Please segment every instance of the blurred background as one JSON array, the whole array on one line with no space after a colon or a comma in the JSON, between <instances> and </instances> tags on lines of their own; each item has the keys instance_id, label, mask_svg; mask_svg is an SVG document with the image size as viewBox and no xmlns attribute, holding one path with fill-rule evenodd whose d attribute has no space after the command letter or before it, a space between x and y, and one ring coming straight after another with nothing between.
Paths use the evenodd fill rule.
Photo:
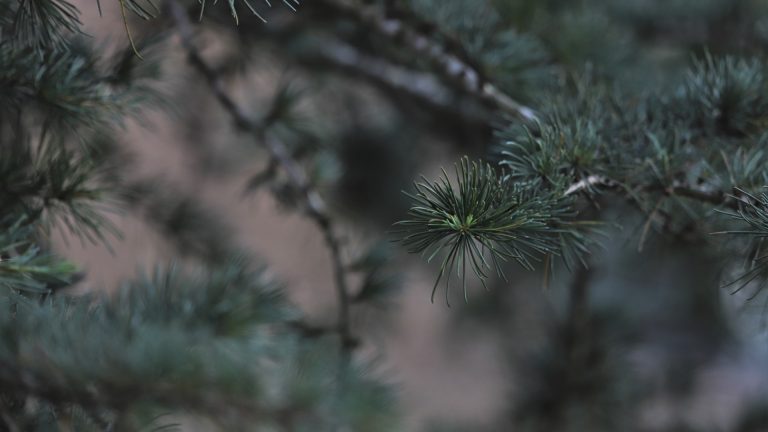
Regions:
<instances>
[{"instance_id":1,"label":"blurred background","mask_svg":"<svg viewBox=\"0 0 768 432\"><path fill-rule=\"evenodd\" d=\"M403 22L447 46L460 42L459 53L517 103L543 110L548 101L584 82L626 88L626 95L675 87L694 56L707 52L762 56L768 42L768 3L757 0L517 0L303 1L296 11L274 0L272 7L252 1L265 23L241 6L237 27L226 7L209 7L194 42L224 80L227 91L251 114L267 117L275 109L282 109L276 130L331 206L348 260L372 250L388 257L378 280L354 279L356 290L374 282L391 289L378 303L353 309L353 326L362 343L356 355L375 360L377 372L397 389L407 431L477 431L526 430L759 431L768 410L763 296L750 300L751 292L730 293L721 287L718 254L695 242L643 233L647 220L622 203L607 203L603 214L614 223L603 245L590 259L593 270L583 275L557 270L551 278L510 267L507 282L494 280L488 292L472 282L467 304L457 293L449 308L440 295L433 304L429 297L438 270L396 244L393 223L406 217L412 182L422 175L433 180L463 156L499 160L499 133L518 120L512 115L494 113L486 101L410 46L414 43L395 27ZM123 278L181 255L190 262L215 262L234 250L248 250L286 286L290 299L318 325L333 325L337 306L331 260L320 230L296 209L296 200L280 176L272 176L269 157L252 139L238 130L187 58L167 13L152 20L129 19L130 29L153 79L150 84L155 108L142 111L103 146L106 157L119 161L113 173L130 186L127 203L109 217L123 234L111 240L111 250L60 236L54 248L84 269L83 289L113 290ZM76 1L88 38L115 51L128 44L118 2L102 2L101 13L92 1ZM570 309L579 284L590 285L588 327L570 325L580 314ZM191 13L200 9L196 2L187 2Z\"/></svg>"}]
</instances>

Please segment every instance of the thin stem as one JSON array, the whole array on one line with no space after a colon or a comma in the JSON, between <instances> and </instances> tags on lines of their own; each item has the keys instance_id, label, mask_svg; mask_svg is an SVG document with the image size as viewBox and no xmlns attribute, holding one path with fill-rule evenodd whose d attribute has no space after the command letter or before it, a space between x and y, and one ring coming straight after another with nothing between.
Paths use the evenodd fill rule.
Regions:
<instances>
[{"instance_id":1,"label":"thin stem","mask_svg":"<svg viewBox=\"0 0 768 432\"><path fill-rule=\"evenodd\" d=\"M470 95L460 95L452 88L430 73L412 70L375 56L365 54L352 45L330 38L326 39L301 56L304 63L324 66L337 69L354 77L366 80L388 91L387 95L398 94L405 94L434 109L452 113L460 116L467 120L481 124L488 124L494 115L494 110Z\"/></svg>"},{"instance_id":2,"label":"thin stem","mask_svg":"<svg viewBox=\"0 0 768 432\"><path fill-rule=\"evenodd\" d=\"M734 191L733 196L718 190L710 191L679 183L676 183L666 188L662 185L632 185L632 190L651 192L652 191L661 191L667 196L678 196L717 206L722 206L734 210L738 210L740 203L745 201L748 197L738 191ZM585 190L589 187L598 185L602 185L609 188L615 188L620 184L607 177L598 175L592 175L587 178L574 183L566 190L565 195L570 195Z\"/></svg>"},{"instance_id":3,"label":"thin stem","mask_svg":"<svg viewBox=\"0 0 768 432\"><path fill-rule=\"evenodd\" d=\"M357 22L362 23L368 29L402 46L416 55L429 61L443 78L456 86L462 91L472 95L485 103L522 120L531 122L537 120L537 115L534 110L520 103L497 87L491 82L484 79L482 71L468 60L464 49L456 48L462 46L457 40L446 35L441 35L451 43L446 45L434 42L434 35L422 32L405 20L394 16L388 16L379 8L362 6L336 0L319 0L318 3L340 15L349 17ZM433 27L431 31L436 31L438 27Z\"/></svg>"},{"instance_id":4,"label":"thin stem","mask_svg":"<svg viewBox=\"0 0 768 432\"><path fill-rule=\"evenodd\" d=\"M274 161L282 168L293 187L302 195L306 213L322 232L333 262L334 276L338 304L337 332L341 340L341 350L344 357L347 358L356 344L351 332L350 305L350 297L341 250L341 241L335 233L333 222L324 200L311 183L305 171L292 156L285 144L268 131L264 124L251 118L234 100L226 91L222 79L201 55L194 42L194 34L192 24L186 12L177 0L169 0L167 5L180 35L182 44L186 50L190 64L203 75L210 89L220 104L233 119L237 128L252 134L260 144L264 146Z\"/></svg>"}]
</instances>

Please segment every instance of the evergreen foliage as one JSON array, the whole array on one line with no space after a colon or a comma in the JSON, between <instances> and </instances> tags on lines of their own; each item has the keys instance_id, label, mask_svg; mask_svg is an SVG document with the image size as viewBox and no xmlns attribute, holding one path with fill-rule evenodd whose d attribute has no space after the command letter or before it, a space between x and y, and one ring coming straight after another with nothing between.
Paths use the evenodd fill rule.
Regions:
<instances>
[{"instance_id":1,"label":"evergreen foliage","mask_svg":"<svg viewBox=\"0 0 768 432\"><path fill-rule=\"evenodd\" d=\"M568 260L587 250L588 239L577 224L568 221L571 212L568 208L569 198L543 191L537 182L513 182L512 176L498 176L489 165L473 163L464 158L456 170L457 191L451 185L447 173L436 183L416 183L415 206L410 210L411 219L399 223L408 232L402 241L413 252L427 254L429 261L442 252L444 256L433 292L433 296L443 275L448 285L453 268L461 279L466 300L466 279L469 269L484 283L494 269L500 277L504 277L501 262L512 259L527 269L534 269L533 262L544 255L559 254L561 250ZM446 287L446 301L449 294Z\"/></svg>"},{"instance_id":2,"label":"evergreen foliage","mask_svg":"<svg viewBox=\"0 0 768 432\"><path fill-rule=\"evenodd\" d=\"M375 380L332 339L335 330L310 330L299 312L287 304L276 284L227 241L226 232L211 230L218 222L194 201L163 190L158 180L141 180L132 184L113 172L131 164L112 143L127 117L163 103L155 88L161 59L153 54L164 38L155 36L142 43L143 61L128 47L106 57L78 38L80 25L78 8L66 1L26 0L3 5L0 86L2 113L0 117L0 203L0 282L3 312L0 316L0 382L0 422L3 430L157 430L175 427L167 414L208 416L226 430L340 430L391 430L397 422L390 390ZM48 240L53 231L65 230L87 242L106 244L119 235L106 213L137 204L184 253L208 263L191 272L182 264L125 283L114 295L76 295L67 290L83 278L76 265L49 252ZM263 123L271 128L290 116L290 93L280 92ZM162 11L150 3L121 1L121 6L147 19ZM356 300L364 304L377 290L372 278ZM229 5L235 17L235 2Z\"/></svg>"},{"instance_id":3,"label":"evergreen foliage","mask_svg":"<svg viewBox=\"0 0 768 432\"><path fill-rule=\"evenodd\" d=\"M398 141L436 138L458 144L455 174L417 181L406 195L411 208L393 230L401 245L436 266L432 298L444 282L445 300L451 303L454 276L464 293L458 320L477 314L493 326L519 380L504 414L465 430L608 431L694 430L700 425L681 415L665 426L654 425L641 414L661 396L693 395L698 372L739 342L719 293L748 290L747 303L759 298L768 279L768 194L768 120L768 75L765 52L768 6L760 0L546 0L317 0L305 5L289 0L267 12L272 2L118 0L127 42L113 54L83 35L79 9L68 0L17 0L0 4L0 332L0 430L163 430L177 421L206 417L223 430L374 431L403 430L402 407L364 351L367 333L358 327L360 314L377 321L407 278L395 271L396 254L379 242L355 254L343 227L358 224L382 232L383 213L403 206L390 192L417 168L402 156L412 149ZM286 299L283 286L239 244L222 216L162 178L130 178L133 163L119 147L121 129L151 109L173 107L182 120L201 103L186 103L204 93L233 135L217 132L216 140L253 142L262 152L264 170L253 173L243 190L250 195L266 186L286 209L303 215L320 232L331 266L337 314L332 323L314 323ZM159 232L179 257L178 262L125 282L115 293L76 291L85 276L76 265L52 251L51 236L59 232L105 248L121 235L109 212L133 212ZM530 283L536 274L562 294L535 343L512 324L508 286ZM236 92L228 81L268 57L305 73L302 90L285 80L263 101ZM194 91L173 97L160 91L165 65L176 51L194 73ZM748 431L765 428L765 392L733 414L727 430ZM205 55L201 27L227 47L215 62ZM321 124L312 124L300 113L306 100ZM475 281L492 293L472 294ZM239 160L247 152L229 149Z\"/></svg>"}]
</instances>

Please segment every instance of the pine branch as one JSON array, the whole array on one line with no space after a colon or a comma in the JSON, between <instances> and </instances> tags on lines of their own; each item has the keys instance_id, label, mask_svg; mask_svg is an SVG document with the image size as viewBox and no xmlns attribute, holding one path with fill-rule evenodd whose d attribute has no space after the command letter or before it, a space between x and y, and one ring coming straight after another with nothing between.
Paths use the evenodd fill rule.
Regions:
<instances>
[{"instance_id":1,"label":"pine branch","mask_svg":"<svg viewBox=\"0 0 768 432\"><path fill-rule=\"evenodd\" d=\"M136 68L140 66L147 67L150 62L141 65L117 62L113 71L102 72L96 55L85 44L78 50L54 50L41 57L33 50L17 49L11 44L0 44L0 115L8 119L15 118L21 110L33 110L43 116L43 125L56 136L75 130L81 126L93 129L106 125L121 124L125 115L134 113L139 104L146 101L154 101L157 94L144 85L144 76L135 76Z\"/></svg>"},{"instance_id":2,"label":"pine branch","mask_svg":"<svg viewBox=\"0 0 768 432\"><path fill-rule=\"evenodd\" d=\"M170 269L126 283L114 296L97 298L53 296L41 301L7 291L0 296L0 356L0 396L11 396L46 412L69 413L78 409L111 423L133 420L146 407L167 410L191 411L205 415L232 430L241 430L245 425L259 429L277 424L294 425L289 429L312 427L324 429L332 425L358 430L383 430L392 413L386 406L391 401L385 387L365 378L355 367L343 367L339 381L329 382L327 374L340 356L318 341L311 341L309 332L295 325L297 313L284 299L275 283L260 270L251 271L247 260L239 259L224 265L187 274ZM20 415L16 411L8 417L12 421ZM346 347L340 357L346 359Z\"/></svg>"},{"instance_id":3,"label":"pine branch","mask_svg":"<svg viewBox=\"0 0 768 432\"><path fill-rule=\"evenodd\" d=\"M282 416L280 408L267 409L255 403L236 398L226 391L215 391L209 388L204 392L187 392L171 386L138 381L122 383L122 385L84 388L76 388L70 385L58 383L54 380L47 380L45 375L38 375L33 371L29 371L17 364L0 360L0 380L3 390L14 394L31 396L42 399L56 406L67 406L76 405L97 414L105 409L118 413L138 403L152 402L166 407L181 408L206 413L212 416L225 417L235 414L239 417L262 421L271 418L276 418Z\"/></svg>"},{"instance_id":4,"label":"pine branch","mask_svg":"<svg viewBox=\"0 0 768 432\"><path fill-rule=\"evenodd\" d=\"M239 259L217 269L190 277L172 269L125 284L115 297L94 302L89 298L52 297L42 304L8 292L2 294L0 304L7 312L0 315L0 332L3 336L0 354L2 392L34 397L58 407L79 406L89 411L123 413L142 403L153 403L168 408L183 408L218 416L230 414L260 422L280 416L283 409L291 409L291 405L265 406L260 387L262 370L253 367L253 355L282 340L282 336L275 336L272 328L293 314L273 284L261 271L251 272L245 269L246 262Z\"/></svg>"},{"instance_id":5,"label":"pine branch","mask_svg":"<svg viewBox=\"0 0 768 432\"><path fill-rule=\"evenodd\" d=\"M265 125L253 119L239 107L232 97L225 90L223 81L216 71L203 58L195 45L192 24L183 7L175 0L169 0L168 10L176 25L187 53L190 64L203 75L210 89L218 101L233 119L237 128L252 134L257 141L267 149L271 158L275 160L286 174L293 187L301 194L307 215L312 219L322 232L333 263L334 276L339 308L337 323L337 331L341 340L341 350L346 353L356 344L350 328L350 297L343 260L341 256L341 243L335 232L334 223L328 211L325 202L309 180L308 176L301 166L291 155L287 147L276 137L268 131Z\"/></svg>"},{"instance_id":6,"label":"pine branch","mask_svg":"<svg viewBox=\"0 0 768 432\"><path fill-rule=\"evenodd\" d=\"M440 254L441 258L440 268L432 293L433 298L441 279L445 278L447 302L449 294L451 273L461 279L466 302L467 296L467 275L471 272L485 285L492 271L504 279L502 263L513 260L528 270L534 269L534 262L546 256L561 255L569 267L580 261L586 266L583 256L589 253L590 234L596 223L573 221L572 199L542 188L540 183L515 182L511 177L496 173L489 164L471 163L465 156L456 167L456 186L452 185L447 173L443 172L443 178L433 182L426 180L415 184L416 193L409 196L415 201L408 214L410 219L398 222L404 236L401 241L408 247L410 252L424 254L429 262Z\"/></svg>"},{"instance_id":7,"label":"pine branch","mask_svg":"<svg viewBox=\"0 0 768 432\"><path fill-rule=\"evenodd\" d=\"M31 47L40 58L48 48L56 50L65 49L68 43L69 36L78 33L81 25L78 8L66 0L18 0L14 21L12 25L14 33L15 43Z\"/></svg>"},{"instance_id":8,"label":"pine branch","mask_svg":"<svg viewBox=\"0 0 768 432\"><path fill-rule=\"evenodd\" d=\"M0 185L0 199L6 211L19 217L24 216L26 224L33 224L47 232L54 226L58 224L64 225L72 233L95 244L106 240L106 232L119 237L119 232L100 212L108 208L103 173L88 159L68 150L59 142L53 142L44 137L34 152L29 138L20 134L14 137L17 141L8 143L0 149L0 177L5 180Z\"/></svg>"},{"instance_id":9,"label":"pine branch","mask_svg":"<svg viewBox=\"0 0 768 432\"><path fill-rule=\"evenodd\" d=\"M435 42L431 35L422 33L414 28L406 21L397 17L388 17L375 6L362 6L338 0L319 0L319 4L342 16L346 16L359 23L366 28L404 47L417 57L427 59L437 70L443 78L463 92L471 95L486 104L521 120L529 122L538 120L534 110L518 102L502 91L493 83L484 79L482 72L466 61L464 51L456 54L447 47ZM459 42L453 42L454 47Z\"/></svg>"},{"instance_id":10,"label":"pine branch","mask_svg":"<svg viewBox=\"0 0 768 432\"><path fill-rule=\"evenodd\" d=\"M768 194L764 193L754 195L748 192L739 190L740 194L744 197L737 202L738 206L729 211L723 213L731 219L746 225L747 228L731 229L713 233L719 235L727 235L741 237L745 237L751 245L747 248L749 252L745 261L746 271L735 279L727 284L728 286L738 284L737 288L734 293L739 291L751 282L756 280L760 281L759 289L752 296L750 300L762 291L768 278L768 256L763 251L763 242L768 236Z\"/></svg>"},{"instance_id":11,"label":"pine branch","mask_svg":"<svg viewBox=\"0 0 768 432\"><path fill-rule=\"evenodd\" d=\"M34 229L26 217L21 217L9 224L4 220L0 220L0 275L0 296L6 295L10 292L18 292L23 291L38 294L48 294L56 287L67 286L74 282L78 276L76 267L72 264L42 252L34 243Z\"/></svg>"},{"instance_id":12,"label":"pine branch","mask_svg":"<svg viewBox=\"0 0 768 432\"><path fill-rule=\"evenodd\" d=\"M736 190L729 194L725 192L717 190L707 190L676 182L672 185L667 187L655 184L637 185L630 185L629 189L635 192L646 192L661 191L667 196L679 196L703 203L735 210L739 208L742 203L749 202L754 199L743 191ZM607 176L599 175L591 175L570 185L566 190L565 195L576 194L597 187L601 186L614 189L619 188L619 183Z\"/></svg>"},{"instance_id":13,"label":"pine branch","mask_svg":"<svg viewBox=\"0 0 768 432\"><path fill-rule=\"evenodd\" d=\"M424 103L428 106L446 112L453 113L481 124L489 123L493 117L494 112L473 98L458 94L452 89L444 84L431 73L415 71L377 57L365 54L351 45L340 41L328 39L324 40L302 54L302 61L309 64L327 65L345 71L354 76L361 77L389 91L388 94L404 94Z\"/></svg>"}]
</instances>

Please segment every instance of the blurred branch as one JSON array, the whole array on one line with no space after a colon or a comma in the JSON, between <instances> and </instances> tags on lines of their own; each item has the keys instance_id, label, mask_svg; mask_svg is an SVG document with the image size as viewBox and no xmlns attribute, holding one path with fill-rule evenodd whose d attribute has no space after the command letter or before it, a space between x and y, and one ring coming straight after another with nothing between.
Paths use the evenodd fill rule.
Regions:
<instances>
[{"instance_id":1,"label":"blurred branch","mask_svg":"<svg viewBox=\"0 0 768 432\"><path fill-rule=\"evenodd\" d=\"M252 134L260 144L264 146L274 161L281 167L293 187L301 194L307 215L321 229L333 263L335 283L339 306L336 330L341 340L341 351L347 355L355 344L350 327L350 296L343 261L341 255L341 240L335 235L334 223L327 209L327 205L311 183L306 173L299 163L293 158L288 149L279 139L269 132L267 126L251 118L234 100L227 92L222 79L201 55L194 42L194 31L187 13L177 0L167 2L168 10L179 32L182 44L187 52L189 62L205 79L214 96L233 119L237 128Z\"/></svg>"},{"instance_id":2,"label":"blurred branch","mask_svg":"<svg viewBox=\"0 0 768 432\"><path fill-rule=\"evenodd\" d=\"M439 80L433 74L411 70L404 67L364 53L349 44L329 39L325 40L312 50L304 55L305 62L324 64L363 78L396 93L405 94L423 102L432 107L450 112L454 112L463 117L469 118L479 123L485 124L493 115L492 110L470 98L458 94Z\"/></svg>"},{"instance_id":3,"label":"blurred branch","mask_svg":"<svg viewBox=\"0 0 768 432\"><path fill-rule=\"evenodd\" d=\"M251 416L255 418L265 418L274 414L270 411L252 403L245 403L229 395L217 393L201 394L194 392L184 392L175 387L165 385L161 383L154 383L127 382L122 385L109 385L99 386L91 382L88 388L74 388L70 385L63 385L55 379L37 379L43 376L23 369L20 374L18 365L3 361L0 364L6 372L0 372L0 382L4 391L35 396L57 405L75 404L90 410L112 409L118 412L127 409L139 400L153 400L165 405L196 409L218 414L235 411L239 414Z\"/></svg>"},{"instance_id":4,"label":"blurred branch","mask_svg":"<svg viewBox=\"0 0 768 432\"><path fill-rule=\"evenodd\" d=\"M362 24L366 28L379 34L403 46L417 56L428 60L443 78L460 88L460 90L474 96L484 103L525 121L537 121L537 115L534 110L518 102L490 82L484 79L480 70L465 59L466 55L462 50L450 49L460 44L456 41L444 46L434 41L434 27L428 35L416 29L403 18L392 16L387 16L375 6L370 7L360 6L338 0L318 0L322 6ZM443 37L450 41L454 39Z\"/></svg>"},{"instance_id":5,"label":"blurred branch","mask_svg":"<svg viewBox=\"0 0 768 432\"><path fill-rule=\"evenodd\" d=\"M664 195L671 196L677 196L687 198L704 203L731 209L738 209L740 202L750 199L741 191L736 190L731 195L719 190L706 190L677 182L670 186L656 185L636 185L630 189L649 192L656 190L663 191ZM566 190L565 195L570 195L588 189L593 186L601 185L609 187L616 187L620 184L606 176L598 175L591 175L583 179L570 185Z\"/></svg>"},{"instance_id":6,"label":"blurred branch","mask_svg":"<svg viewBox=\"0 0 768 432\"><path fill-rule=\"evenodd\" d=\"M263 170L251 177L246 186L244 193L245 194L252 192L273 179L277 173L278 165L274 158L270 158L266 166Z\"/></svg>"}]
</instances>

